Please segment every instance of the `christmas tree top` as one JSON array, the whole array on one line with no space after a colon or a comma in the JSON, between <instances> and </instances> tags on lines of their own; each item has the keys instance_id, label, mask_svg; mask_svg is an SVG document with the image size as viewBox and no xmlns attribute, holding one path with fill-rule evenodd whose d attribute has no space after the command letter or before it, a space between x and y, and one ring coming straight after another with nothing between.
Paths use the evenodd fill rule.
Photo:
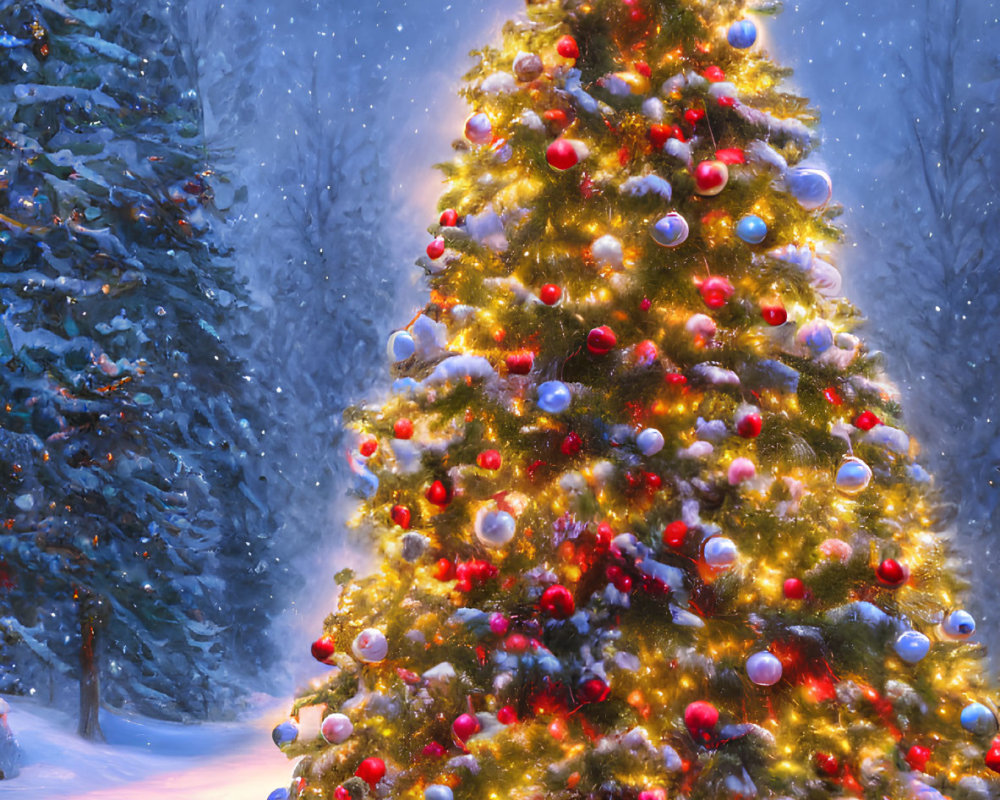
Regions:
<instances>
[{"instance_id":1,"label":"christmas tree top","mask_svg":"<svg viewBox=\"0 0 1000 800\"><path fill-rule=\"evenodd\" d=\"M844 299L830 252L837 239L829 175L809 163L814 114L781 84L784 73L767 59L743 3L682 0L529 2L527 20L506 25L501 49L484 48L464 90L471 107L423 264L430 276L431 302L387 344L396 380L387 401L347 412L359 440L351 457L363 498L355 524L373 540L383 564L372 576L338 575L342 595L312 653L333 668L325 684L301 697L274 740L301 761L291 793L305 798L485 798L957 797L990 796L1000 759L994 698L982 685L983 649L968 642L976 624L959 603L960 583L936 523L930 482L901 423L895 392L853 330L859 315ZM325 713L318 731L304 728L304 713Z\"/></svg>"}]
</instances>

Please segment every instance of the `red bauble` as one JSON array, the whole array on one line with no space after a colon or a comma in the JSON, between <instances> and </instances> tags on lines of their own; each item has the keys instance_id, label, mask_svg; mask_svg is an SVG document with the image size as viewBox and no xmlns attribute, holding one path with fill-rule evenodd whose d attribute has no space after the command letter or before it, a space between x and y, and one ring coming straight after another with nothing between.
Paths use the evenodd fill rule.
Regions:
<instances>
[{"instance_id":1,"label":"red bauble","mask_svg":"<svg viewBox=\"0 0 1000 800\"><path fill-rule=\"evenodd\" d=\"M575 611L575 604L572 594L566 587L557 584L549 587L544 591L539 602L541 610L555 619L562 620L569 618Z\"/></svg>"},{"instance_id":2,"label":"red bauble","mask_svg":"<svg viewBox=\"0 0 1000 800\"><path fill-rule=\"evenodd\" d=\"M643 60L636 61L634 65L635 71L647 78L651 77L652 73L651 68L647 62Z\"/></svg>"},{"instance_id":3,"label":"red bauble","mask_svg":"<svg viewBox=\"0 0 1000 800\"><path fill-rule=\"evenodd\" d=\"M447 209L441 213L439 220L439 225L446 227L455 227L458 225L459 219L457 212L453 209Z\"/></svg>"},{"instance_id":4,"label":"red bauble","mask_svg":"<svg viewBox=\"0 0 1000 800\"><path fill-rule=\"evenodd\" d=\"M607 522L603 522L598 525L596 536L596 544L599 550L606 550L610 547L615 535L611 526Z\"/></svg>"},{"instance_id":5,"label":"red bauble","mask_svg":"<svg viewBox=\"0 0 1000 800\"><path fill-rule=\"evenodd\" d=\"M500 708L497 712L497 719L500 724L507 725L513 724L518 721L515 707L507 705Z\"/></svg>"},{"instance_id":6,"label":"red bauble","mask_svg":"<svg viewBox=\"0 0 1000 800\"><path fill-rule=\"evenodd\" d=\"M786 599L795 600L799 600L805 598L806 590L804 583L798 578L793 577L785 580L783 586L783 594Z\"/></svg>"},{"instance_id":7,"label":"red bauble","mask_svg":"<svg viewBox=\"0 0 1000 800\"><path fill-rule=\"evenodd\" d=\"M571 121L565 110L558 108L546 110L543 114L543 118L551 127L555 131L560 132L569 125Z\"/></svg>"},{"instance_id":8,"label":"red bauble","mask_svg":"<svg viewBox=\"0 0 1000 800\"><path fill-rule=\"evenodd\" d=\"M761 313L764 320L768 325L777 327L786 323L788 317L786 309L780 305L765 305L761 307Z\"/></svg>"},{"instance_id":9,"label":"red bauble","mask_svg":"<svg viewBox=\"0 0 1000 800\"><path fill-rule=\"evenodd\" d=\"M906 581L908 576L905 567L894 559L885 559L879 565L876 570L876 574L880 582L884 585L890 588L897 588L903 585Z\"/></svg>"},{"instance_id":10,"label":"red bauble","mask_svg":"<svg viewBox=\"0 0 1000 800\"><path fill-rule=\"evenodd\" d=\"M756 412L751 412L740 417L737 423L737 433L740 437L749 439L758 437L762 430L762 419L760 414Z\"/></svg>"},{"instance_id":11,"label":"red bauble","mask_svg":"<svg viewBox=\"0 0 1000 800\"><path fill-rule=\"evenodd\" d=\"M716 158L724 163L728 165L733 165L744 164L746 161L744 153L740 148L725 148L716 150Z\"/></svg>"},{"instance_id":12,"label":"red bauble","mask_svg":"<svg viewBox=\"0 0 1000 800\"><path fill-rule=\"evenodd\" d=\"M429 503L442 507L447 506L450 501L450 493L448 489L442 481L436 479L427 490L425 496Z\"/></svg>"},{"instance_id":13,"label":"red bauble","mask_svg":"<svg viewBox=\"0 0 1000 800\"><path fill-rule=\"evenodd\" d=\"M990 748L985 757L985 763L988 768L995 772L1000 773L1000 737L996 737L993 741Z\"/></svg>"},{"instance_id":14,"label":"red bauble","mask_svg":"<svg viewBox=\"0 0 1000 800\"><path fill-rule=\"evenodd\" d=\"M705 701L695 701L687 706L684 713L684 722L690 734L696 738L707 738L708 734L717 725L719 718L719 712L712 704Z\"/></svg>"},{"instance_id":15,"label":"red bauble","mask_svg":"<svg viewBox=\"0 0 1000 800\"><path fill-rule=\"evenodd\" d=\"M674 389L681 390L685 388L687 383L687 378L683 374L676 372L666 373L664 378L665 382Z\"/></svg>"},{"instance_id":16,"label":"red bauble","mask_svg":"<svg viewBox=\"0 0 1000 800\"><path fill-rule=\"evenodd\" d=\"M622 573L613 579L613 584L618 591L628 595L631 592L632 586L632 579L629 575Z\"/></svg>"},{"instance_id":17,"label":"red bauble","mask_svg":"<svg viewBox=\"0 0 1000 800\"><path fill-rule=\"evenodd\" d=\"M632 587L632 580L630 576L623 572L621 568L615 565L611 565L607 569L605 574L608 579L614 586L617 590L626 594L630 592Z\"/></svg>"},{"instance_id":18,"label":"red bauble","mask_svg":"<svg viewBox=\"0 0 1000 800\"><path fill-rule=\"evenodd\" d=\"M476 717L468 713L458 716L453 723L452 729L455 736L458 741L464 743L472 736L480 731L481 727Z\"/></svg>"},{"instance_id":19,"label":"red bauble","mask_svg":"<svg viewBox=\"0 0 1000 800\"><path fill-rule=\"evenodd\" d=\"M362 761L354 774L368 784L374 793L377 783L384 777L386 770L385 764L382 759L375 757L369 757Z\"/></svg>"},{"instance_id":20,"label":"red bauble","mask_svg":"<svg viewBox=\"0 0 1000 800\"><path fill-rule=\"evenodd\" d=\"M311 648L311 655L318 661L324 663L328 663L328 659L336 652L336 646L334 638L328 635L323 635L312 643Z\"/></svg>"},{"instance_id":21,"label":"red bauble","mask_svg":"<svg viewBox=\"0 0 1000 800\"><path fill-rule=\"evenodd\" d=\"M712 65L706 69L703 74L706 79L711 82L720 82L725 81L726 76L723 70L717 66Z\"/></svg>"},{"instance_id":22,"label":"red bauble","mask_svg":"<svg viewBox=\"0 0 1000 800\"><path fill-rule=\"evenodd\" d=\"M502 458L500 453L496 450L486 450L478 454L477 459L477 464L480 468L490 470L499 470L502 463Z\"/></svg>"},{"instance_id":23,"label":"red bauble","mask_svg":"<svg viewBox=\"0 0 1000 800\"><path fill-rule=\"evenodd\" d=\"M672 548L680 548L683 544L688 531L688 526L682 521L678 520L668 524L665 528L663 534L663 540L664 544Z\"/></svg>"},{"instance_id":24,"label":"red bauble","mask_svg":"<svg viewBox=\"0 0 1000 800\"><path fill-rule=\"evenodd\" d=\"M640 302L639 309L644 312L649 311L652 305L651 299L644 297Z\"/></svg>"},{"instance_id":25,"label":"red bauble","mask_svg":"<svg viewBox=\"0 0 1000 800\"><path fill-rule=\"evenodd\" d=\"M441 257L445 250L445 240L441 237L437 237L427 246L426 250L428 257L435 260Z\"/></svg>"},{"instance_id":26,"label":"red bauble","mask_svg":"<svg viewBox=\"0 0 1000 800\"><path fill-rule=\"evenodd\" d=\"M684 120L693 126L705 117L705 111L700 108L692 108L684 111Z\"/></svg>"},{"instance_id":27,"label":"red bauble","mask_svg":"<svg viewBox=\"0 0 1000 800\"><path fill-rule=\"evenodd\" d=\"M720 95L716 101L719 106L724 107L731 107L735 106L736 102L736 98L731 96L724 95Z\"/></svg>"},{"instance_id":28,"label":"red bauble","mask_svg":"<svg viewBox=\"0 0 1000 800\"><path fill-rule=\"evenodd\" d=\"M559 55L565 58L572 59L576 59L580 56L578 45L574 37L566 35L557 42L556 49Z\"/></svg>"},{"instance_id":29,"label":"red bauble","mask_svg":"<svg viewBox=\"0 0 1000 800\"><path fill-rule=\"evenodd\" d=\"M652 340L643 340L636 345L633 352L633 358L637 366L647 367L652 365L657 359L659 355L656 345Z\"/></svg>"},{"instance_id":30,"label":"red bauble","mask_svg":"<svg viewBox=\"0 0 1000 800\"><path fill-rule=\"evenodd\" d=\"M649 137L651 143L655 149L661 149L671 137L672 131L672 126L659 124L654 124L650 126Z\"/></svg>"},{"instance_id":31,"label":"red bauble","mask_svg":"<svg viewBox=\"0 0 1000 800\"><path fill-rule=\"evenodd\" d=\"M562 171L570 169L579 162L579 155L571 142L562 138L557 138L548 147L546 151L546 159L549 165L558 170Z\"/></svg>"},{"instance_id":32,"label":"red bauble","mask_svg":"<svg viewBox=\"0 0 1000 800\"><path fill-rule=\"evenodd\" d=\"M436 562L433 574L436 580L443 582L454 579L455 575L455 568L453 563L447 558L441 558Z\"/></svg>"},{"instance_id":33,"label":"red bauble","mask_svg":"<svg viewBox=\"0 0 1000 800\"><path fill-rule=\"evenodd\" d=\"M676 139L681 142L685 142L686 138L682 129L677 125L651 125L649 135L651 143L655 149L662 149L669 139Z\"/></svg>"},{"instance_id":34,"label":"red bauble","mask_svg":"<svg viewBox=\"0 0 1000 800\"><path fill-rule=\"evenodd\" d=\"M554 284L544 284L539 291L539 297L544 304L551 306L559 302L562 296L562 291L560 287Z\"/></svg>"},{"instance_id":35,"label":"red bauble","mask_svg":"<svg viewBox=\"0 0 1000 800\"><path fill-rule=\"evenodd\" d=\"M700 286L699 290L706 305L712 309L717 309L723 307L733 293L734 289L729 280L724 277L718 276L712 276L703 281Z\"/></svg>"},{"instance_id":36,"label":"red bauble","mask_svg":"<svg viewBox=\"0 0 1000 800\"><path fill-rule=\"evenodd\" d=\"M707 160L699 163L695 169L695 190L699 195L712 196L719 194L724 188L728 180L728 169L725 163L719 160Z\"/></svg>"},{"instance_id":37,"label":"red bauble","mask_svg":"<svg viewBox=\"0 0 1000 800\"><path fill-rule=\"evenodd\" d=\"M840 764L836 757L830 754L819 752L814 755L814 761L817 771L822 775L832 777L838 774L840 770Z\"/></svg>"},{"instance_id":38,"label":"red bauble","mask_svg":"<svg viewBox=\"0 0 1000 800\"><path fill-rule=\"evenodd\" d=\"M925 771L926 765L932 755L930 749L924 746L916 744L910 747L905 757L907 764L914 770L922 772Z\"/></svg>"},{"instance_id":39,"label":"red bauble","mask_svg":"<svg viewBox=\"0 0 1000 800\"><path fill-rule=\"evenodd\" d=\"M409 529L411 521L411 513L410 509L402 505L395 505L391 508L390 515L392 520L395 524L404 529Z\"/></svg>"},{"instance_id":40,"label":"red bauble","mask_svg":"<svg viewBox=\"0 0 1000 800\"><path fill-rule=\"evenodd\" d=\"M377 451L377 441L373 438L366 439L360 444L359 449L360 454L365 457L370 457Z\"/></svg>"},{"instance_id":41,"label":"red bauble","mask_svg":"<svg viewBox=\"0 0 1000 800\"><path fill-rule=\"evenodd\" d=\"M854 421L854 425L861 430L867 431L878 425L882 424L882 422L873 412L866 410L858 415Z\"/></svg>"},{"instance_id":42,"label":"red bauble","mask_svg":"<svg viewBox=\"0 0 1000 800\"><path fill-rule=\"evenodd\" d=\"M514 374L523 375L527 374L532 370L534 355L531 351L521 351L523 352L511 353L506 358L506 365L509 373Z\"/></svg>"},{"instance_id":43,"label":"red bauble","mask_svg":"<svg viewBox=\"0 0 1000 800\"><path fill-rule=\"evenodd\" d=\"M342 786L338 786L334 792L334 800L351 800L351 794L346 788Z\"/></svg>"},{"instance_id":44,"label":"red bauble","mask_svg":"<svg viewBox=\"0 0 1000 800\"><path fill-rule=\"evenodd\" d=\"M617 344L617 339L611 328L605 325L590 330L587 339L587 345L588 349L592 354L599 355L604 355L610 352Z\"/></svg>"},{"instance_id":45,"label":"red bauble","mask_svg":"<svg viewBox=\"0 0 1000 800\"><path fill-rule=\"evenodd\" d=\"M430 758L441 758L447 754L447 749L439 743L435 741L432 741L424 747L422 751L422 756Z\"/></svg>"},{"instance_id":46,"label":"red bauble","mask_svg":"<svg viewBox=\"0 0 1000 800\"><path fill-rule=\"evenodd\" d=\"M413 433L413 424L411 420L407 418L399 418L394 424L393 430L394 432L394 436L399 439L408 439L412 437Z\"/></svg>"},{"instance_id":47,"label":"red bauble","mask_svg":"<svg viewBox=\"0 0 1000 800\"><path fill-rule=\"evenodd\" d=\"M576 434L570 431L563 440L559 448L563 453L563 455L574 456L580 452L580 448L583 447L583 440Z\"/></svg>"},{"instance_id":48,"label":"red bauble","mask_svg":"<svg viewBox=\"0 0 1000 800\"><path fill-rule=\"evenodd\" d=\"M838 391L836 387L830 386L823 390L823 396L829 403L835 406L839 406L843 404L843 399Z\"/></svg>"},{"instance_id":49,"label":"red bauble","mask_svg":"<svg viewBox=\"0 0 1000 800\"><path fill-rule=\"evenodd\" d=\"M607 683L600 679L595 677L584 681L580 686L577 692L577 700L583 704L603 702L607 698L610 693L610 688Z\"/></svg>"}]
</instances>

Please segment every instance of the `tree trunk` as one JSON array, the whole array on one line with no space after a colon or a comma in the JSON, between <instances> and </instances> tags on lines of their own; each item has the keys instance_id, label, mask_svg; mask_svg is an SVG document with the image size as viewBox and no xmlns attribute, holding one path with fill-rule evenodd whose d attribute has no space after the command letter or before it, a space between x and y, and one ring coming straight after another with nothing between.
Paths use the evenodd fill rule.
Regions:
<instances>
[{"instance_id":1,"label":"tree trunk","mask_svg":"<svg viewBox=\"0 0 1000 800\"><path fill-rule=\"evenodd\" d=\"M100 627L103 622L103 601L92 595L84 595L79 600L81 632L80 665L80 708L78 733L81 737L94 741L104 741L104 736L99 723L100 695L99 674L97 650Z\"/></svg>"}]
</instances>

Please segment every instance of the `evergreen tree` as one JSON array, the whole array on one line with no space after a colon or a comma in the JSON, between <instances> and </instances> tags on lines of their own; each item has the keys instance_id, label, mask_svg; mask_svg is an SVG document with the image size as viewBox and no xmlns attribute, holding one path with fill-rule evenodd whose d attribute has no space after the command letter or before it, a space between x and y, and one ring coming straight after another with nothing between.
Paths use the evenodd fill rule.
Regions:
<instances>
[{"instance_id":1,"label":"evergreen tree","mask_svg":"<svg viewBox=\"0 0 1000 800\"><path fill-rule=\"evenodd\" d=\"M255 474L259 402L232 345L249 310L229 257L214 246L211 178L199 140L199 105L183 53L171 31L170 8L154 3L115 7L93 0L69 3L11 3L0 12L1 45L9 53L2 63L4 144L0 249L0 361L0 448L3 531L0 536L0 630L3 634L2 689L56 696L66 678L80 680L80 733L99 738L98 708L101 701L164 716L207 715L237 702L237 694L270 658L260 633L273 583L270 517Z\"/></svg>"},{"instance_id":2,"label":"evergreen tree","mask_svg":"<svg viewBox=\"0 0 1000 800\"><path fill-rule=\"evenodd\" d=\"M451 798L995 797L1000 758L995 695L985 684L983 648L969 642L976 623L961 607L962 582L936 519L934 491L901 424L901 409L878 361L852 332L860 320L841 290L831 254L839 237L828 175L811 164L813 111L782 87L783 71L768 60L743 2L684 0L542 0L529 3L527 20L506 25L502 47L481 49L464 91L471 107L425 257L432 293L427 306L388 342L396 382L390 398L346 413L359 438L352 459L363 498L354 523L372 540L383 563L372 576L337 573L342 593L312 653L333 668L327 681L301 696L273 739L300 762L291 794L303 798ZM325 714L318 731L300 730L304 712Z\"/></svg>"}]
</instances>

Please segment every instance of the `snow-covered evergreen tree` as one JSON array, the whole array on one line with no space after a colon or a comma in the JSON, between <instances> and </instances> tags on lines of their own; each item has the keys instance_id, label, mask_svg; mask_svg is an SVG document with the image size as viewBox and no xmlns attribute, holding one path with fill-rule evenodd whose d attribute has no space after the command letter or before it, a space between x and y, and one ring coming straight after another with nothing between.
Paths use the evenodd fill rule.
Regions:
<instances>
[{"instance_id":1,"label":"snow-covered evergreen tree","mask_svg":"<svg viewBox=\"0 0 1000 800\"><path fill-rule=\"evenodd\" d=\"M231 261L213 237L212 171L204 164L197 96L166 6L156 3L116 5L86 1L6 4L0 13L4 139L0 252L0 396L0 509L0 629L3 633L2 688L54 698L68 679L81 681L81 733L98 737L97 708L100 701L166 716L206 715L268 662L271 653L259 630L274 602L273 525L256 461L260 423L256 385L233 353L234 339L247 327L248 303Z\"/></svg>"}]
</instances>

